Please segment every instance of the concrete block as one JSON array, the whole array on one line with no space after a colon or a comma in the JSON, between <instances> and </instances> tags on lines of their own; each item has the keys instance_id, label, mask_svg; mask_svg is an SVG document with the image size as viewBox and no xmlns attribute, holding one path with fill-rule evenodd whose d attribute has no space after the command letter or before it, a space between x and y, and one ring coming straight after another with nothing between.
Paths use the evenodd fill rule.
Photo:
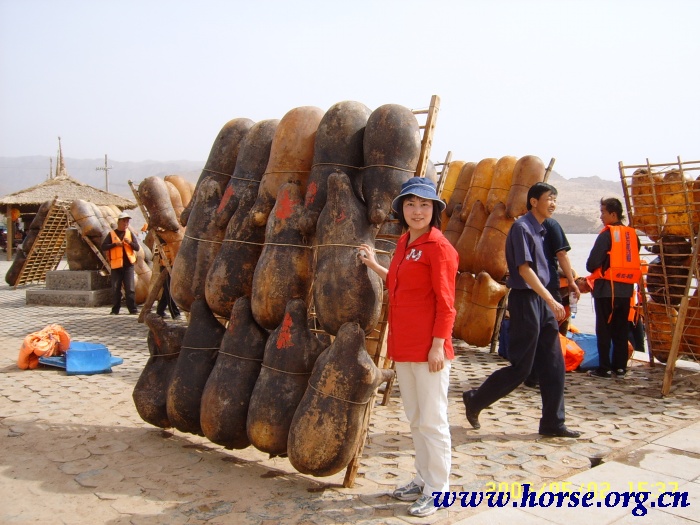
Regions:
<instances>
[{"instance_id":1,"label":"concrete block","mask_svg":"<svg viewBox=\"0 0 700 525\"><path fill-rule=\"evenodd\" d=\"M111 288L96 290L58 290L40 289L26 289L26 305L60 306L91 307L109 305L112 303Z\"/></svg>"},{"instance_id":2,"label":"concrete block","mask_svg":"<svg viewBox=\"0 0 700 525\"><path fill-rule=\"evenodd\" d=\"M50 290L98 290L110 288L110 275L102 275L97 271L82 271L59 270L46 273L46 288Z\"/></svg>"}]
</instances>

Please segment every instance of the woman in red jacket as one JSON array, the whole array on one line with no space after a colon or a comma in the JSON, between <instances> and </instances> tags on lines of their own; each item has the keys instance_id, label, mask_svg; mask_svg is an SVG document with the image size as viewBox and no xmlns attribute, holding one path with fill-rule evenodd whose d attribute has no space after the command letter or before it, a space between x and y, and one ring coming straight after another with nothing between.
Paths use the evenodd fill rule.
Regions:
<instances>
[{"instance_id":1,"label":"woman in red jacket","mask_svg":"<svg viewBox=\"0 0 700 525\"><path fill-rule=\"evenodd\" d=\"M416 476L409 484L394 491L393 496L403 501L415 501L408 509L409 514L421 517L428 516L437 510L432 493L449 491L449 476L451 465L451 442L447 415L449 372L454 354L451 335L456 314L454 307L458 254L440 231L440 215L446 204L437 197L434 183L427 179L414 177L402 185L401 192L391 205L406 232L398 240L396 250L388 270L377 263L372 246L361 244L361 261L384 280L389 292L389 313L388 356L394 360L404 409L410 424L415 451Z\"/></svg>"}]
</instances>

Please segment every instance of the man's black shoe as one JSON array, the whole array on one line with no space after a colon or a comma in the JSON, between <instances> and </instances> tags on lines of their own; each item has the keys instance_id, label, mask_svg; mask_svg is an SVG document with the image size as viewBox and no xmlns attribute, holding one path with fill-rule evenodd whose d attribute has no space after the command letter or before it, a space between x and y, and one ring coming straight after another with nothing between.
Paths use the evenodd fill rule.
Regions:
<instances>
[{"instance_id":1,"label":"man's black shoe","mask_svg":"<svg viewBox=\"0 0 700 525\"><path fill-rule=\"evenodd\" d=\"M556 437L577 438L581 436L581 433L577 431L571 430L566 427L561 428L553 431L541 430L539 432L540 435L550 437Z\"/></svg>"},{"instance_id":2,"label":"man's black shoe","mask_svg":"<svg viewBox=\"0 0 700 525\"><path fill-rule=\"evenodd\" d=\"M110 311L110 315L117 315L120 313L115 311Z\"/></svg>"},{"instance_id":3,"label":"man's black shoe","mask_svg":"<svg viewBox=\"0 0 700 525\"><path fill-rule=\"evenodd\" d=\"M131 315L134 315L139 313L139 310L133 310L129 311L130 316Z\"/></svg>"},{"instance_id":4,"label":"man's black shoe","mask_svg":"<svg viewBox=\"0 0 700 525\"><path fill-rule=\"evenodd\" d=\"M587 372L588 376L598 378L606 379L610 379L612 378L612 374L610 370L600 369L602 368L595 368L597 369L590 370Z\"/></svg>"},{"instance_id":5,"label":"man's black shoe","mask_svg":"<svg viewBox=\"0 0 700 525\"><path fill-rule=\"evenodd\" d=\"M481 425L478 420L478 418L480 411L476 411L470 408L470 404L475 393L475 390L471 390L463 392L463 402L465 406L466 412L466 417L468 421L474 429L479 429Z\"/></svg>"}]
</instances>

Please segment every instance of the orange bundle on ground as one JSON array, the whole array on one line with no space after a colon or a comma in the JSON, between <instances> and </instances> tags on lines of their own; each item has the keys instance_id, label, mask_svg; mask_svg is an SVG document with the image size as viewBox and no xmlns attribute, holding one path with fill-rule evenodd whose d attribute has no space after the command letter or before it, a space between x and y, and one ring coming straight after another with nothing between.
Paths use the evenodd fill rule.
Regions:
<instances>
[{"instance_id":1,"label":"orange bundle on ground","mask_svg":"<svg viewBox=\"0 0 700 525\"><path fill-rule=\"evenodd\" d=\"M64 354L70 346L70 336L66 330L61 326L57 324L52 324L39 331L28 334L24 339L19 354L17 362L19 368L24 370L37 368L39 364L39 357L43 356L48 357Z\"/></svg>"}]
</instances>

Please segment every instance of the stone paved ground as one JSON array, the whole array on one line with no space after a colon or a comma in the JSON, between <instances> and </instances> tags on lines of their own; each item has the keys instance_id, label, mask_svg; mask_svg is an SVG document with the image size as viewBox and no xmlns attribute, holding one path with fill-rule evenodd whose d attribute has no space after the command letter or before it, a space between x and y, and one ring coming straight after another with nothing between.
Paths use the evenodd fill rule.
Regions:
<instances>
[{"instance_id":1,"label":"stone paved ground","mask_svg":"<svg viewBox=\"0 0 700 525\"><path fill-rule=\"evenodd\" d=\"M145 325L138 324L135 316L108 316L108 308L84 308L25 306L25 289L0 286L0 507L0 523L139 524L307 524L358 523L362 524L455 523L482 510L446 509L424 520L408 517L405 504L394 500L387 494L412 476L412 447L396 384L388 407L376 406L355 486L350 489L341 488L345 471L328 478L314 478L297 473L284 458L269 459L255 448L229 451L200 437L155 428L140 420L130 395L148 356ZM599 381L577 373L567 374L567 424L584 432L579 440L541 438L536 432L540 410L539 393L523 386L482 413L480 431L468 430L461 401L461 390L478 386L485 376L504 363L498 356L459 343L453 368L449 410L453 447L452 490L494 489L498 484L531 483L537 486L572 476L591 468L591 458L610 460L700 420L698 367L678 368L670 397L659 398L663 369L634 361L631 378L624 381ZM125 361L110 374L68 377L62 369L19 370L15 364L22 337L51 323L61 323L76 341L100 342Z\"/></svg>"}]
</instances>

